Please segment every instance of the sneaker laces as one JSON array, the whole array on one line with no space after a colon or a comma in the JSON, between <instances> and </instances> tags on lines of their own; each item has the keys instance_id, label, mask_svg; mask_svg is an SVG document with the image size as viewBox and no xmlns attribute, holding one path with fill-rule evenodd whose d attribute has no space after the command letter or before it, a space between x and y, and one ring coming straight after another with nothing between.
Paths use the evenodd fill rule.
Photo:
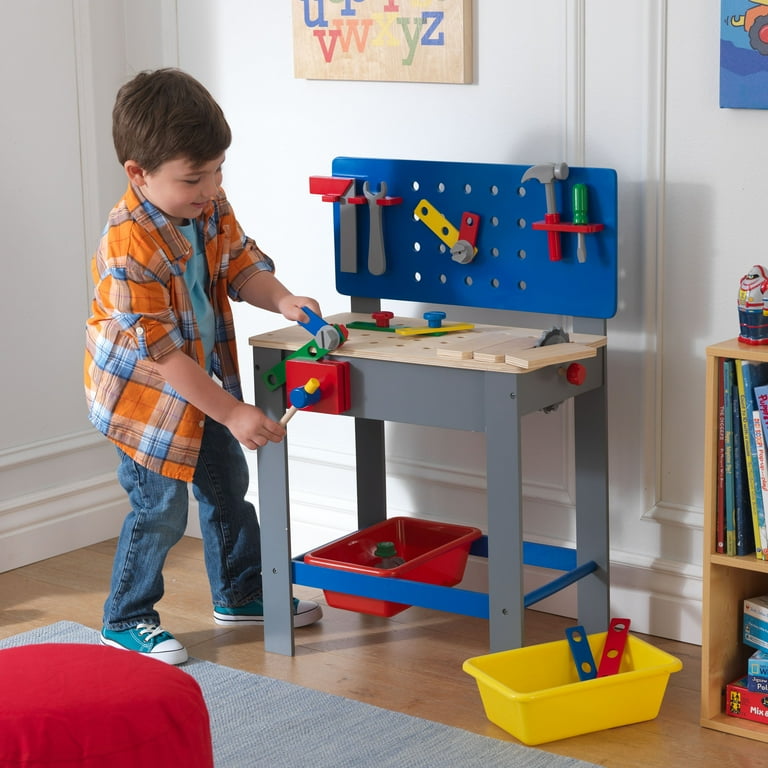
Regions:
<instances>
[{"instance_id":1,"label":"sneaker laces","mask_svg":"<svg viewBox=\"0 0 768 768\"><path fill-rule=\"evenodd\" d=\"M141 623L136 626L139 635L142 636L145 641L148 641L168 631L160 625L148 624Z\"/></svg>"}]
</instances>

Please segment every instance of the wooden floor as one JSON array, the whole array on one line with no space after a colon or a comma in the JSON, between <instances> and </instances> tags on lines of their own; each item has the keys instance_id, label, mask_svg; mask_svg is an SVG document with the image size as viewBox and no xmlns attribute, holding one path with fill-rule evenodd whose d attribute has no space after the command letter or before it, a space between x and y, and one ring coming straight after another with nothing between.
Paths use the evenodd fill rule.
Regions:
<instances>
[{"instance_id":1,"label":"wooden floor","mask_svg":"<svg viewBox=\"0 0 768 768\"><path fill-rule=\"evenodd\" d=\"M195 657L369 703L509 741L515 739L486 719L474 680L460 669L464 659L488 652L486 621L411 607L391 620L327 608L322 622L296 631L296 656L288 657L264 652L261 627L231 629L214 625L199 539L185 538L172 552L165 569L166 595L159 606L164 626L171 630ZM538 748L613 768L691 766L768 766L764 745L699 727L700 647L662 639L645 638L683 660L684 670L671 676L660 715L652 721L542 745ZM0 574L0 638L67 619L99 629L115 544L113 540ZM526 617L526 644L563 638L563 629L574 621L529 610ZM322 593L297 586L297 596L322 600Z\"/></svg>"}]
</instances>

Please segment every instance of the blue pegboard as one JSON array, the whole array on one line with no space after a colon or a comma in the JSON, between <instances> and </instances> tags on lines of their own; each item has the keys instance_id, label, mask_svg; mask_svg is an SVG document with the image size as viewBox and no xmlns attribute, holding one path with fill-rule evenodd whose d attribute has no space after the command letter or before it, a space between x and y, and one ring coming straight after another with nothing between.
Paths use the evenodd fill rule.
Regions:
<instances>
[{"instance_id":1,"label":"blue pegboard","mask_svg":"<svg viewBox=\"0 0 768 768\"><path fill-rule=\"evenodd\" d=\"M354 195L363 196L363 182L368 181L371 190L376 192L385 181L388 195L403 198L399 204L380 207L387 270L377 276L368 270L369 208L365 203L356 204L356 253L346 255L347 269L351 255L356 271L341 271L341 205L352 207L352 203L334 203L336 288L343 295L599 318L613 317L617 307L617 179L615 170L571 167L567 179L555 183L557 206L563 222L572 222L571 190L575 183L587 184L589 222L605 225L601 231L585 235L587 258L583 264L577 260L577 234L561 233L562 260L550 261L547 232L536 230L531 225L544 220L546 209L545 186L533 179L521 184L521 178L530 165L483 164L338 157L332 163L332 176L355 179ZM480 215L476 257L466 265L453 260L449 249L413 213L420 200L426 199L458 229L465 211Z\"/></svg>"}]
</instances>

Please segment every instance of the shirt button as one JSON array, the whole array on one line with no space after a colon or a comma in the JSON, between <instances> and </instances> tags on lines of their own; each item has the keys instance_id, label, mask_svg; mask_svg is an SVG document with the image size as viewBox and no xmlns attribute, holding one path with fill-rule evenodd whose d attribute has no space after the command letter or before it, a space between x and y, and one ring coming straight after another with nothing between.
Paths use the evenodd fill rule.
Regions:
<instances>
[{"instance_id":1,"label":"shirt button","mask_svg":"<svg viewBox=\"0 0 768 768\"><path fill-rule=\"evenodd\" d=\"M144 330L143 327L139 326L137 326L136 331L137 336L141 336L144 334Z\"/></svg>"},{"instance_id":2,"label":"shirt button","mask_svg":"<svg viewBox=\"0 0 768 768\"><path fill-rule=\"evenodd\" d=\"M204 420L200 420L198 426L201 428L203 428L205 423Z\"/></svg>"}]
</instances>

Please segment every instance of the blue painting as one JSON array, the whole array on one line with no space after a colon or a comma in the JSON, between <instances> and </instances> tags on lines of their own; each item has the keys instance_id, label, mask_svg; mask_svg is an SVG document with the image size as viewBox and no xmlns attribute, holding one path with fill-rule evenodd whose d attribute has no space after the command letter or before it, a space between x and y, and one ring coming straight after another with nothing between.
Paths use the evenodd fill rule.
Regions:
<instances>
[{"instance_id":1,"label":"blue painting","mask_svg":"<svg viewBox=\"0 0 768 768\"><path fill-rule=\"evenodd\" d=\"M768 0L721 0L721 11L720 98L720 106L728 108L768 109Z\"/></svg>"}]
</instances>

